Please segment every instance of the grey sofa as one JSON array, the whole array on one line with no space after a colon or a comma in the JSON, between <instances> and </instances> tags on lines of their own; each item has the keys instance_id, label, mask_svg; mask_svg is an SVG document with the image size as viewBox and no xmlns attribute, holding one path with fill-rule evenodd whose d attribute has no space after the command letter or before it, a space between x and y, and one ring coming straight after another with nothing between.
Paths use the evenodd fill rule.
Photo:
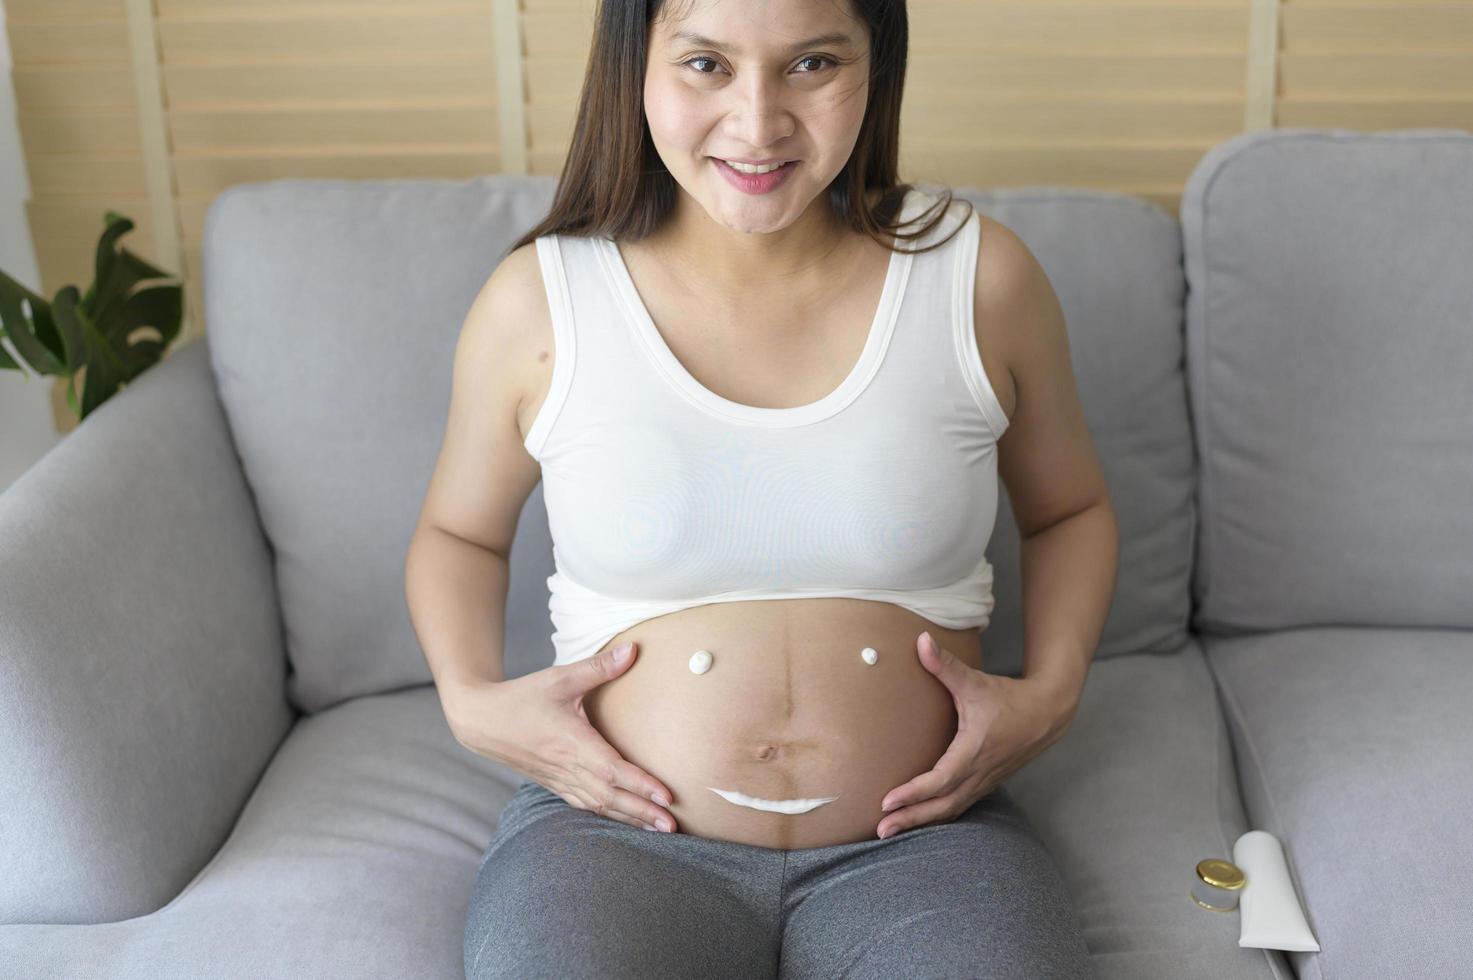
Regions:
<instances>
[{"instance_id":1,"label":"grey sofa","mask_svg":"<svg viewBox=\"0 0 1473 980\"><path fill-rule=\"evenodd\" d=\"M1065 738L1008 783L1058 857L1102 978L1443 978L1473 975L1473 828L1473 261L1473 132L1282 130L1235 137L1205 153L1186 188L1180 220L1137 197L1079 189L958 190L1023 237L1045 265L1066 310L1079 386L1122 527L1122 557L1115 602L1075 721ZM462 970L462 930L471 880L519 775L461 748L449 733L403 603L402 562L445 422L453 345L470 300L508 246L551 202L553 178L493 176L460 182L289 180L233 186L210 205L204 251L208 338L181 348L120 393L0 496L0 975L7 977L458 977ZM1240 949L1238 914L1203 911L1188 898L1193 867L1255 827L1282 839L1320 953ZM552 662L546 601L551 549L539 487L519 523L508 603L507 672L514 677ZM988 554L999 570L990 669L1016 675L1021 663L1017 532L1005 504Z\"/></svg>"}]
</instances>

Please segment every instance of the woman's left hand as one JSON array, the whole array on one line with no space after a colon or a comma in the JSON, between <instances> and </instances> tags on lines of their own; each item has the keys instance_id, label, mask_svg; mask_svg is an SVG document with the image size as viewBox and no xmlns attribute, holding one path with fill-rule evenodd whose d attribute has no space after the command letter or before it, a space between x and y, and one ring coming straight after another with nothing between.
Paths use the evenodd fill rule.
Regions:
<instances>
[{"instance_id":1,"label":"woman's left hand","mask_svg":"<svg viewBox=\"0 0 1473 980\"><path fill-rule=\"evenodd\" d=\"M1050 746L1066 730L1070 715L1057 689L1038 680L990 674L972 667L938 645L927 631L918 636L917 649L922 665L941 680L953 695L958 719L957 735L932 769L889 791L882 800L882 809L889 811L877 828L878 837L885 838L910 827L953 820Z\"/></svg>"}]
</instances>

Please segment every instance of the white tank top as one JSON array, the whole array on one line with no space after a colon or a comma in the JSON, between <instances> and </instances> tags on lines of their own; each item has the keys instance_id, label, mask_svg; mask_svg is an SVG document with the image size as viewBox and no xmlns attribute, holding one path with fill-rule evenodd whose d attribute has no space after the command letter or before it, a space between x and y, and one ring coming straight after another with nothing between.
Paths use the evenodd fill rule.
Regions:
<instances>
[{"instance_id":1,"label":"white tank top","mask_svg":"<svg viewBox=\"0 0 1473 980\"><path fill-rule=\"evenodd\" d=\"M817 401L791 408L756 407L727 400L705 387L676 360L649 315L611 238L550 235L535 240L550 309L556 355L548 392L523 444L539 463L556 568L548 580L556 665L591 657L617 634L647 619L708 603L803 597L851 597L900 605L945 628L986 627L993 607L991 566L984 556L997 510L996 443L1009 422L982 368L973 328L973 291L980 226L977 214L943 247L917 256L894 252L863 350L842 384ZM939 240L955 228L966 206L953 200L952 209L924 239L900 244L905 249ZM906 197L902 218L911 219L936 199L916 188Z\"/></svg>"}]
</instances>

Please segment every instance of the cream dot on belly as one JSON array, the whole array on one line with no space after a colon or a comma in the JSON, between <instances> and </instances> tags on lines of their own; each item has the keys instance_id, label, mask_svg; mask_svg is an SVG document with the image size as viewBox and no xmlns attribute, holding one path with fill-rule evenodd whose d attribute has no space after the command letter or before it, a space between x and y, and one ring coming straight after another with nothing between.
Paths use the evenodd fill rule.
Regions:
<instances>
[{"instance_id":1,"label":"cream dot on belly","mask_svg":"<svg viewBox=\"0 0 1473 980\"><path fill-rule=\"evenodd\" d=\"M703 674L709 670L712 664L713 660L712 654L708 651L704 650L699 650L691 656L689 664L690 670L696 674Z\"/></svg>"},{"instance_id":2,"label":"cream dot on belly","mask_svg":"<svg viewBox=\"0 0 1473 980\"><path fill-rule=\"evenodd\" d=\"M867 664L874 665L877 661L877 652L874 648L866 647L860 652L863 659Z\"/></svg>"}]
</instances>

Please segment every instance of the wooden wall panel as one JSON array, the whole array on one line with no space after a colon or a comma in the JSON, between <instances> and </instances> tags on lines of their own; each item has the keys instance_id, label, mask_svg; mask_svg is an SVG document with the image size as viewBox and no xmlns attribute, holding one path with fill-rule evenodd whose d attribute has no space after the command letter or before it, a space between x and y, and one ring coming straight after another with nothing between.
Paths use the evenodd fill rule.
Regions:
<instances>
[{"instance_id":1,"label":"wooden wall panel","mask_svg":"<svg viewBox=\"0 0 1473 980\"><path fill-rule=\"evenodd\" d=\"M1367 130L1446 127L1473 129L1473 1L1453 0L1447 2L1323 0L1295 0L1285 5L1282 17L1283 44L1279 54L1280 89L1276 106L1278 126L1335 127Z\"/></svg>"},{"instance_id":2,"label":"wooden wall panel","mask_svg":"<svg viewBox=\"0 0 1473 980\"><path fill-rule=\"evenodd\" d=\"M209 200L232 183L287 177L464 177L487 172L560 173L594 29L594 0L6 0L19 124L33 194L28 211L47 296L65 282L87 283L104 211L121 210L138 224L129 246L186 276L189 331L198 330L200 233ZM1066 185L1116 190L1147 198L1175 214L1184 180L1208 148L1240 131L1266 126L1322 126L1372 130L1412 127L1473 128L1473 0L910 0L911 42L902 129L901 175L906 179L974 187Z\"/></svg>"},{"instance_id":3,"label":"wooden wall panel","mask_svg":"<svg viewBox=\"0 0 1473 980\"><path fill-rule=\"evenodd\" d=\"M160 0L158 27L182 236L187 248L198 242L208 201L230 184L287 177L390 178L401 176L461 178L500 169L495 40L489 3L282 3Z\"/></svg>"},{"instance_id":4,"label":"wooden wall panel","mask_svg":"<svg viewBox=\"0 0 1473 980\"><path fill-rule=\"evenodd\" d=\"M46 296L68 281L83 286L91 280L93 252L107 208L127 213L138 226L127 244L150 260L183 274L198 251L204 213L214 196L233 183L287 177L389 178L401 176L465 177L502 168L497 55L491 0L445 3L224 0L10 0L7 9L20 126L32 192L28 208ZM193 288L188 291L186 334L204 329ZM148 161L155 148L163 149L162 175ZM144 68L151 67L156 86L139 80Z\"/></svg>"},{"instance_id":5,"label":"wooden wall panel","mask_svg":"<svg viewBox=\"0 0 1473 980\"><path fill-rule=\"evenodd\" d=\"M1138 194L1174 212L1186 176L1206 149L1243 129L1249 0L1160 0L1154 2L1031 0L1004 3L975 0L913 0L908 6L911 32L902 132L901 173L905 179L983 187L1066 183ZM590 43L595 8L593 0L527 0L523 16L530 168L537 173L558 174L567 148Z\"/></svg>"},{"instance_id":6,"label":"wooden wall panel","mask_svg":"<svg viewBox=\"0 0 1473 980\"><path fill-rule=\"evenodd\" d=\"M204 329L200 288L200 240L204 215L215 194L234 183L284 177L381 178L438 176L460 178L503 169L502 126L521 123L519 86L515 112L498 104L499 55L508 51L520 71L519 38L494 36L496 0L408 3L398 0L264 2L260 0L10 0L6 8L18 112L32 195L27 211L42 276L40 291L49 297L64 283L90 284L95 246L109 208L128 215L138 225L126 244L150 260L185 277L185 338ZM511 160L523 161L525 137L515 129ZM73 422L60 414L57 426L65 431Z\"/></svg>"},{"instance_id":7,"label":"wooden wall panel","mask_svg":"<svg viewBox=\"0 0 1473 980\"><path fill-rule=\"evenodd\" d=\"M151 233L130 235L129 246L155 262L160 258L154 244L147 181L143 166L134 79L122 0L59 0L55 3L32 0L11 0L7 4L7 29L13 58L12 71L17 113L31 196L25 206L41 278L40 291L49 298L64 284L73 283L83 290L91 283L96 243L105 226L105 213L110 209L125 212Z\"/></svg>"}]
</instances>

